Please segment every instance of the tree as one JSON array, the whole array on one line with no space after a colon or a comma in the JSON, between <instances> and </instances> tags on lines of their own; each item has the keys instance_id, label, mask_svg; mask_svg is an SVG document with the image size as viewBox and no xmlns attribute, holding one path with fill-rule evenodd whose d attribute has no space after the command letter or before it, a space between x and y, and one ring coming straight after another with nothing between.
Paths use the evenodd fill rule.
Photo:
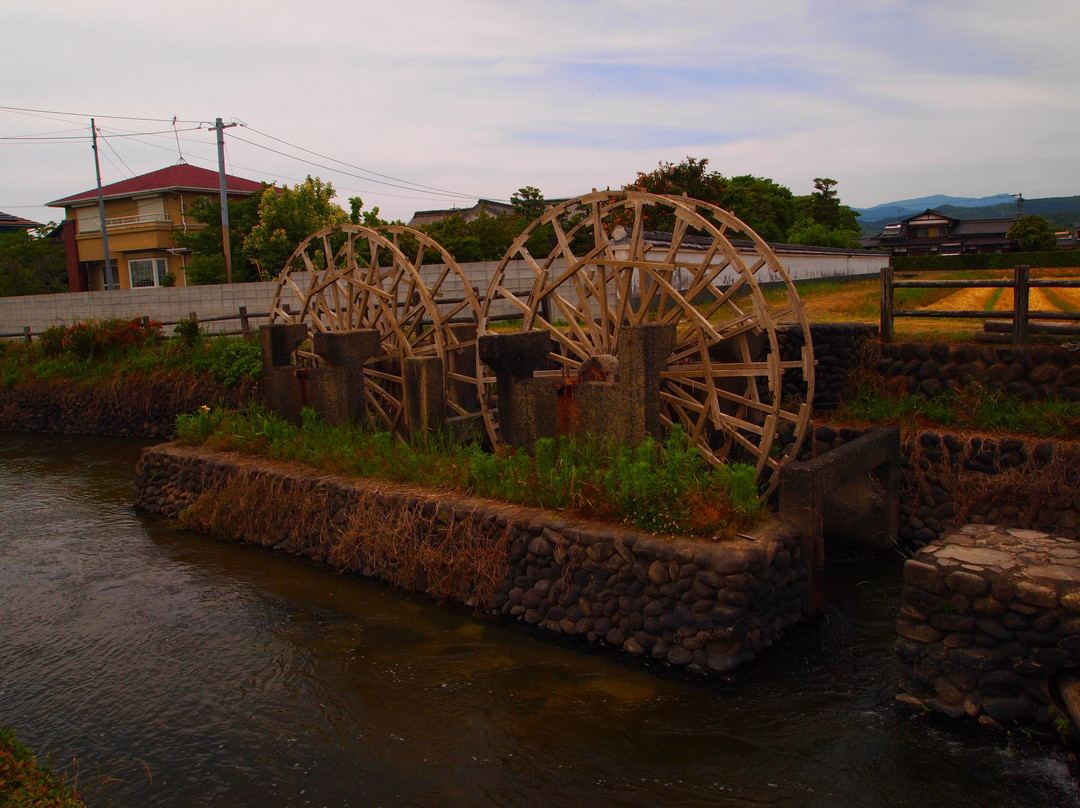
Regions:
<instances>
[{"instance_id":1,"label":"tree","mask_svg":"<svg viewBox=\"0 0 1080 808\"><path fill-rule=\"evenodd\" d=\"M767 178L742 175L729 179L719 205L733 213L766 241L782 241L796 220L796 208L791 190Z\"/></svg>"},{"instance_id":2,"label":"tree","mask_svg":"<svg viewBox=\"0 0 1080 808\"><path fill-rule=\"evenodd\" d=\"M683 195L721 206L727 181L720 172L708 170L709 159L689 157L677 164L661 161L653 172L638 172L637 177L632 183L623 186L623 190L633 190L666 195ZM674 213L654 208L646 214L645 227L651 230L671 230L674 225Z\"/></svg>"},{"instance_id":3,"label":"tree","mask_svg":"<svg viewBox=\"0 0 1080 808\"><path fill-rule=\"evenodd\" d=\"M187 284L194 285L225 283L225 273L221 226L220 199L199 196L192 203L184 215L205 226L188 230L173 229L173 239L177 245L191 250L192 256L185 268ZM242 253L244 240L258 221L258 211L261 194L253 194L241 199L229 199L230 245L233 279L237 282L250 282L260 280L256 265Z\"/></svg>"},{"instance_id":4,"label":"tree","mask_svg":"<svg viewBox=\"0 0 1080 808\"><path fill-rule=\"evenodd\" d=\"M69 291L63 246L50 237L56 225L51 223L39 228L17 231L0 236L0 296L11 296L44 294Z\"/></svg>"},{"instance_id":5,"label":"tree","mask_svg":"<svg viewBox=\"0 0 1080 808\"><path fill-rule=\"evenodd\" d=\"M533 186L524 186L514 193L511 198L515 216L524 220L528 223L540 216L546 208L546 203L543 195L539 189Z\"/></svg>"},{"instance_id":6,"label":"tree","mask_svg":"<svg viewBox=\"0 0 1080 808\"><path fill-rule=\"evenodd\" d=\"M376 206L369 211L363 211L363 201L361 197L349 197L350 209L349 222L353 224L365 226L371 228L377 228L389 224L389 222L379 217L380 208Z\"/></svg>"},{"instance_id":7,"label":"tree","mask_svg":"<svg viewBox=\"0 0 1080 808\"><path fill-rule=\"evenodd\" d=\"M1007 234L1008 238L1017 240L1017 248L1021 251L1040 251L1057 249L1057 237L1044 217L1037 215L1028 215L1020 218L1012 225Z\"/></svg>"},{"instance_id":8,"label":"tree","mask_svg":"<svg viewBox=\"0 0 1080 808\"><path fill-rule=\"evenodd\" d=\"M818 177L814 179L815 191L808 195L795 197L796 219L785 240L794 244L835 247L848 249L859 247L857 239L860 234L857 211L841 203L835 188L837 184L835 179Z\"/></svg>"},{"instance_id":9,"label":"tree","mask_svg":"<svg viewBox=\"0 0 1080 808\"><path fill-rule=\"evenodd\" d=\"M311 234L323 227L349 222L349 215L338 205L332 202L335 192L330 183L308 176L304 182L291 187L285 186L279 191L274 187L267 187L260 196L258 208L259 220L244 240L243 255L255 265L260 277L276 278L296 247Z\"/></svg>"}]
</instances>

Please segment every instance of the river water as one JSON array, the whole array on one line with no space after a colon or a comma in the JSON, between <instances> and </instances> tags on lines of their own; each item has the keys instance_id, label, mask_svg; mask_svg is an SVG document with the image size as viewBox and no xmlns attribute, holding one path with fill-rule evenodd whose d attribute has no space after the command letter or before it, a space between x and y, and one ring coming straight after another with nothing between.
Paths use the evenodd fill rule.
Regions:
<instances>
[{"instance_id":1,"label":"river water","mask_svg":"<svg viewBox=\"0 0 1080 808\"><path fill-rule=\"evenodd\" d=\"M468 614L256 548L224 544L139 516L130 507L137 441L0 434L0 727L8 727L88 788L91 803L124 806L724 806L1060 806L1080 804L1080 794L1066 751L972 732L893 711L890 664L901 571L896 560L830 562L827 617L797 631L731 682L703 681L649 667L639 660Z\"/></svg>"}]
</instances>

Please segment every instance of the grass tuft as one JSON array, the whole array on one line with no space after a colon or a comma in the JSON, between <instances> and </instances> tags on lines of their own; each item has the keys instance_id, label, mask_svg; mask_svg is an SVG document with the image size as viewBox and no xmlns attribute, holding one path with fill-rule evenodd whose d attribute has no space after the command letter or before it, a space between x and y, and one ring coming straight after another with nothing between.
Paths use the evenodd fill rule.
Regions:
<instances>
[{"instance_id":1,"label":"grass tuft","mask_svg":"<svg viewBox=\"0 0 1080 808\"><path fill-rule=\"evenodd\" d=\"M435 437L419 445L406 445L389 433L368 433L355 425L330 426L305 409L299 429L260 406L251 405L239 411L205 408L177 418L177 434L184 443L301 462L327 472L434 487L547 508L567 509L592 518L616 519L653 532L718 537L729 536L755 522L764 512L753 467L737 465L711 468L677 425L662 444L647 438L639 447L612 446L598 440L543 439L537 442L534 455L508 450L494 455L475 444L465 446Z\"/></svg>"}]
</instances>

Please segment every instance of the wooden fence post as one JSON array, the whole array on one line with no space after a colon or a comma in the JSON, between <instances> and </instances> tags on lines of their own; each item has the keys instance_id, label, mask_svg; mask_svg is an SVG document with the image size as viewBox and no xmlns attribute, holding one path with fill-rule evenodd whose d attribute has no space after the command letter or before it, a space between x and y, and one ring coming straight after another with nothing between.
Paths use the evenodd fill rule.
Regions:
<instances>
[{"instance_id":1,"label":"wooden fence post","mask_svg":"<svg viewBox=\"0 0 1080 808\"><path fill-rule=\"evenodd\" d=\"M242 333L246 335L249 331L249 325L248 314L246 306L239 306L239 313Z\"/></svg>"},{"instance_id":2,"label":"wooden fence post","mask_svg":"<svg viewBox=\"0 0 1080 808\"><path fill-rule=\"evenodd\" d=\"M1030 267L1026 265L1017 265L1015 269L1014 284L1013 337L1013 348L1020 349L1026 345L1028 337L1029 296L1029 287Z\"/></svg>"},{"instance_id":3,"label":"wooden fence post","mask_svg":"<svg viewBox=\"0 0 1080 808\"><path fill-rule=\"evenodd\" d=\"M30 326L25 326L23 330L23 338L25 343L32 343L32 331Z\"/></svg>"},{"instance_id":4,"label":"wooden fence post","mask_svg":"<svg viewBox=\"0 0 1080 808\"><path fill-rule=\"evenodd\" d=\"M893 268L889 265L881 268L880 319L880 338L882 342L887 343L891 342L894 336L893 325Z\"/></svg>"}]
</instances>

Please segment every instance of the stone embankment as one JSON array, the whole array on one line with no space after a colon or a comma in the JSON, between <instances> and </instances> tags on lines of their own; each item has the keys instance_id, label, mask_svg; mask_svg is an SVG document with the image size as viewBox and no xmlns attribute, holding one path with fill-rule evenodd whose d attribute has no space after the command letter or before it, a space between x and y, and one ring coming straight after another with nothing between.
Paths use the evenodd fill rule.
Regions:
<instances>
[{"instance_id":1,"label":"stone embankment","mask_svg":"<svg viewBox=\"0 0 1080 808\"><path fill-rule=\"evenodd\" d=\"M1080 401L1080 351L1063 346L1034 345L1024 350L989 345L930 343L880 343L880 357L877 362L877 371L886 377L904 377L908 394L936 395L948 389L958 390L972 382L1030 400L1052 398L1062 398L1069 401Z\"/></svg>"},{"instance_id":2,"label":"stone embankment","mask_svg":"<svg viewBox=\"0 0 1080 808\"><path fill-rule=\"evenodd\" d=\"M594 641L695 671L725 674L755 658L801 618L808 577L800 562L797 528L774 521L757 527L749 534L723 543L663 537L601 523L568 520L555 513L439 492L422 492L384 483L321 475L310 468L169 444L145 450L137 470L136 508L228 537L308 557L336 568L382 578L403 587L465 603L485 612L515 618L550 631ZM455 568L450 556L476 559L467 570ZM244 524L260 517L270 526L249 530Z\"/></svg>"},{"instance_id":3,"label":"stone embankment","mask_svg":"<svg viewBox=\"0 0 1080 808\"><path fill-rule=\"evenodd\" d=\"M957 718L975 719L984 726L1011 731L1019 729L1050 736L1068 727L1068 714L1063 704L1056 704L1055 676L1080 664L1080 544L1041 532L982 525L970 525L926 547L904 565L903 607L898 622L899 703Z\"/></svg>"},{"instance_id":4,"label":"stone embankment","mask_svg":"<svg viewBox=\"0 0 1080 808\"><path fill-rule=\"evenodd\" d=\"M0 388L0 430L7 431L101 435L125 437L168 437L174 434L177 414L195 412L201 406L224 402L229 406L238 406L253 391L236 391L181 373L150 379L134 379L94 382L74 382L69 380L37 381Z\"/></svg>"},{"instance_id":5,"label":"stone embankment","mask_svg":"<svg viewBox=\"0 0 1080 808\"><path fill-rule=\"evenodd\" d=\"M831 410L836 408L848 386L849 374L861 365L870 345L874 345L879 332L878 326L858 323L822 323L811 324L810 328L816 365L815 372L815 388L813 405L816 410ZM785 329L777 333L781 359L785 361L795 359L803 346L803 332L799 329ZM805 397L805 387L798 371L787 371L783 379L784 397Z\"/></svg>"},{"instance_id":6,"label":"stone embankment","mask_svg":"<svg viewBox=\"0 0 1080 808\"><path fill-rule=\"evenodd\" d=\"M958 525L968 523L1001 525L1039 530L1072 539L1080 539L1080 446L1073 442L998 437L987 435L961 435L930 430L906 437L901 446L900 544L918 548L952 531ZM825 425L814 428L801 455L806 458L826 452L865 433L866 429L836 428Z\"/></svg>"}]
</instances>

